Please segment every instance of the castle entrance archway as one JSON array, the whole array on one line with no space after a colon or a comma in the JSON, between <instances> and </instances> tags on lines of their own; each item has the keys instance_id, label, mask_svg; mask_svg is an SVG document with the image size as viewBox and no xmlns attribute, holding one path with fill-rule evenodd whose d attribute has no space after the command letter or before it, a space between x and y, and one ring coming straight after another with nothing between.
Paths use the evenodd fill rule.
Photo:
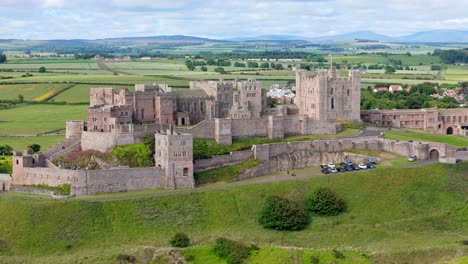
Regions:
<instances>
[{"instance_id":1,"label":"castle entrance archway","mask_svg":"<svg viewBox=\"0 0 468 264\"><path fill-rule=\"evenodd\" d=\"M447 130L447 135L452 135L453 133L453 128L452 127L448 127Z\"/></svg>"},{"instance_id":2,"label":"castle entrance archway","mask_svg":"<svg viewBox=\"0 0 468 264\"><path fill-rule=\"evenodd\" d=\"M429 159L432 160L439 160L439 151L435 149L432 149L429 153Z\"/></svg>"},{"instance_id":3,"label":"castle entrance archway","mask_svg":"<svg viewBox=\"0 0 468 264\"><path fill-rule=\"evenodd\" d=\"M181 124L182 126L186 125L185 118L182 118L181 120Z\"/></svg>"}]
</instances>

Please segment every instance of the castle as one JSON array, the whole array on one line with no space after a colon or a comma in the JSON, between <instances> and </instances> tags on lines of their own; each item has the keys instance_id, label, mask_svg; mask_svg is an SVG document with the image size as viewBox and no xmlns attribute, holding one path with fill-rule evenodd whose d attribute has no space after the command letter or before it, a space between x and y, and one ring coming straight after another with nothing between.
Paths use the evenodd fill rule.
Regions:
<instances>
[{"instance_id":1,"label":"castle","mask_svg":"<svg viewBox=\"0 0 468 264\"><path fill-rule=\"evenodd\" d=\"M315 77L310 78L303 72L297 72L297 93L301 99L298 105L298 113L285 105L272 110L266 108L266 94L260 82L253 79L228 81L190 81L190 89L176 90L165 84L136 84L134 93L122 88L118 93L112 88L92 88L86 122L80 120L68 121L66 125L66 140L40 154L36 154L29 151L14 153L12 186L26 185L45 184L52 186L71 184L72 195L87 195L91 194L162 188L169 189L194 187L194 170L192 150L193 138L213 139L222 144L230 145L235 138L267 137L279 139L292 135L321 134L335 134L341 130L341 125L336 123L337 120L359 121L359 115L354 104L359 108L360 85L359 72L352 71L349 77L338 77L335 69L325 72L317 72ZM112 168L96 170L66 170L53 165L52 160L77 150L95 149L104 152L117 145L138 143L148 134L155 135L155 166L144 168Z\"/></svg>"},{"instance_id":2,"label":"castle","mask_svg":"<svg viewBox=\"0 0 468 264\"><path fill-rule=\"evenodd\" d=\"M361 112L361 117L364 122L373 124L378 126L404 128L410 128L421 129L434 134L461 135L468 136L468 108L460 108L458 109L410 109L388 110L367 110Z\"/></svg>"},{"instance_id":3,"label":"castle","mask_svg":"<svg viewBox=\"0 0 468 264\"><path fill-rule=\"evenodd\" d=\"M338 75L335 66L328 71L317 71L313 77L308 77L308 72L304 70L300 70L296 71L296 103L299 109L299 114L321 121L342 120L348 120L360 122L360 101L361 93L360 76L359 71L350 71L348 77L342 77Z\"/></svg>"}]
</instances>

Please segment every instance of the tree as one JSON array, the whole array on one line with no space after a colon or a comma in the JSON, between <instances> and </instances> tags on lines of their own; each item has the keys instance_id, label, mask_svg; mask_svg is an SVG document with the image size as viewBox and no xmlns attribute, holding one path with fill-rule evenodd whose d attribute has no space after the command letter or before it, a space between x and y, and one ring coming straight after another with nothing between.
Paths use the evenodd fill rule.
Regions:
<instances>
[{"instance_id":1,"label":"tree","mask_svg":"<svg viewBox=\"0 0 468 264\"><path fill-rule=\"evenodd\" d=\"M0 63L2 63L6 62L7 58L5 54L1 54L0 52Z\"/></svg>"},{"instance_id":2,"label":"tree","mask_svg":"<svg viewBox=\"0 0 468 264\"><path fill-rule=\"evenodd\" d=\"M21 94L19 94L18 97L18 101L21 103L25 102L24 101L24 96Z\"/></svg>"},{"instance_id":3,"label":"tree","mask_svg":"<svg viewBox=\"0 0 468 264\"><path fill-rule=\"evenodd\" d=\"M41 73L45 73L46 72L46 68L43 66L42 65L39 69L40 74Z\"/></svg>"},{"instance_id":4,"label":"tree","mask_svg":"<svg viewBox=\"0 0 468 264\"><path fill-rule=\"evenodd\" d=\"M225 74L226 73L223 67L218 67L214 69L214 71L220 73L221 74Z\"/></svg>"},{"instance_id":5,"label":"tree","mask_svg":"<svg viewBox=\"0 0 468 264\"><path fill-rule=\"evenodd\" d=\"M188 70L193 71L195 70L195 67L192 61L190 60L186 60L185 62L186 68L187 66Z\"/></svg>"},{"instance_id":6,"label":"tree","mask_svg":"<svg viewBox=\"0 0 468 264\"><path fill-rule=\"evenodd\" d=\"M208 68L205 66L201 66L200 69L201 71L206 72L208 71Z\"/></svg>"},{"instance_id":7,"label":"tree","mask_svg":"<svg viewBox=\"0 0 468 264\"><path fill-rule=\"evenodd\" d=\"M188 247L190 244L190 240L187 234L183 233L176 233L172 239L170 241L171 246L173 247L177 247L181 248Z\"/></svg>"},{"instance_id":8,"label":"tree","mask_svg":"<svg viewBox=\"0 0 468 264\"><path fill-rule=\"evenodd\" d=\"M12 155L12 151L13 151L12 147L8 145L0 145L0 155Z\"/></svg>"},{"instance_id":9,"label":"tree","mask_svg":"<svg viewBox=\"0 0 468 264\"><path fill-rule=\"evenodd\" d=\"M278 230L301 230L306 227L308 222L308 218L306 212L296 203L284 198L277 196L270 196L266 198L264 206L259 215L258 221L264 228Z\"/></svg>"},{"instance_id":10,"label":"tree","mask_svg":"<svg viewBox=\"0 0 468 264\"><path fill-rule=\"evenodd\" d=\"M311 212L321 215L336 215L344 211L345 211L345 205L344 200L338 197L335 192L325 187L321 187L316 189L311 193L307 199L306 204L306 209Z\"/></svg>"},{"instance_id":11,"label":"tree","mask_svg":"<svg viewBox=\"0 0 468 264\"><path fill-rule=\"evenodd\" d=\"M34 144L27 146L27 147L35 152L39 152L41 148L42 147L38 144Z\"/></svg>"},{"instance_id":12,"label":"tree","mask_svg":"<svg viewBox=\"0 0 468 264\"><path fill-rule=\"evenodd\" d=\"M396 72L395 68L391 66L387 65L385 68L385 74L392 74Z\"/></svg>"}]
</instances>

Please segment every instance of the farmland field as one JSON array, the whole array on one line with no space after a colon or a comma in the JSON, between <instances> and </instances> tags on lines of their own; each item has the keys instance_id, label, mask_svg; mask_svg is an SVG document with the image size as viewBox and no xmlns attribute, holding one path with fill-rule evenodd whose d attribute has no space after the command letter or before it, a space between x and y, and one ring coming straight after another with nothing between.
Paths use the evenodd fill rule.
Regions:
<instances>
[{"instance_id":1,"label":"farmland field","mask_svg":"<svg viewBox=\"0 0 468 264\"><path fill-rule=\"evenodd\" d=\"M52 101L58 102L77 103L88 103L89 101L89 92L90 88L97 87L111 87L115 88L117 92L120 91L121 88L126 87L131 91L135 90L133 85L125 86L100 85L82 84L78 84L67 90L61 93L52 99Z\"/></svg>"},{"instance_id":2,"label":"farmland field","mask_svg":"<svg viewBox=\"0 0 468 264\"><path fill-rule=\"evenodd\" d=\"M42 83L38 84L18 84L4 85L0 85L0 100L17 100L20 94L24 96L24 100L29 101L34 101L37 99L41 99L41 96L51 93L53 94L66 85L64 84Z\"/></svg>"},{"instance_id":3,"label":"farmland field","mask_svg":"<svg viewBox=\"0 0 468 264\"><path fill-rule=\"evenodd\" d=\"M37 104L35 105L28 105L0 111L0 134L6 135L19 134L37 134L59 129L64 129L66 120L85 120L87 105L55 105Z\"/></svg>"}]
</instances>

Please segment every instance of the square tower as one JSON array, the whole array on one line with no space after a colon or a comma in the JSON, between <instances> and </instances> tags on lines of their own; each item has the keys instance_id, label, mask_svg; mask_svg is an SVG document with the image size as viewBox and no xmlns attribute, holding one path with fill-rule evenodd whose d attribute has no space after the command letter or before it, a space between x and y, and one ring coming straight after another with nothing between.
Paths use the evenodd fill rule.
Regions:
<instances>
[{"instance_id":1,"label":"square tower","mask_svg":"<svg viewBox=\"0 0 468 264\"><path fill-rule=\"evenodd\" d=\"M324 121L329 121L346 120L356 122L361 122L360 117L360 96L361 90L360 79L360 75L359 71L350 71L348 77L340 77L334 66L328 71L316 71L314 77L309 77L306 71L302 70L296 71L296 100L299 110L299 114L309 117L315 120Z\"/></svg>"},{"instance_id":2,"label":"square tower","mask_svg":"<svg viewBox=\"0 0 468 264\"><path fill-rule=\"evenodd\" d=\"M166 174L166 179L165 188L168 189L194 187L193 168L193 136L190 134L183 134L177 133L170 129L168 129L165 134L161 133L155 134L155 153L154 157L156 166L164 170ZM187 186L187 182L191 182L191 186Z\"/></svg>"}]
</instances>

